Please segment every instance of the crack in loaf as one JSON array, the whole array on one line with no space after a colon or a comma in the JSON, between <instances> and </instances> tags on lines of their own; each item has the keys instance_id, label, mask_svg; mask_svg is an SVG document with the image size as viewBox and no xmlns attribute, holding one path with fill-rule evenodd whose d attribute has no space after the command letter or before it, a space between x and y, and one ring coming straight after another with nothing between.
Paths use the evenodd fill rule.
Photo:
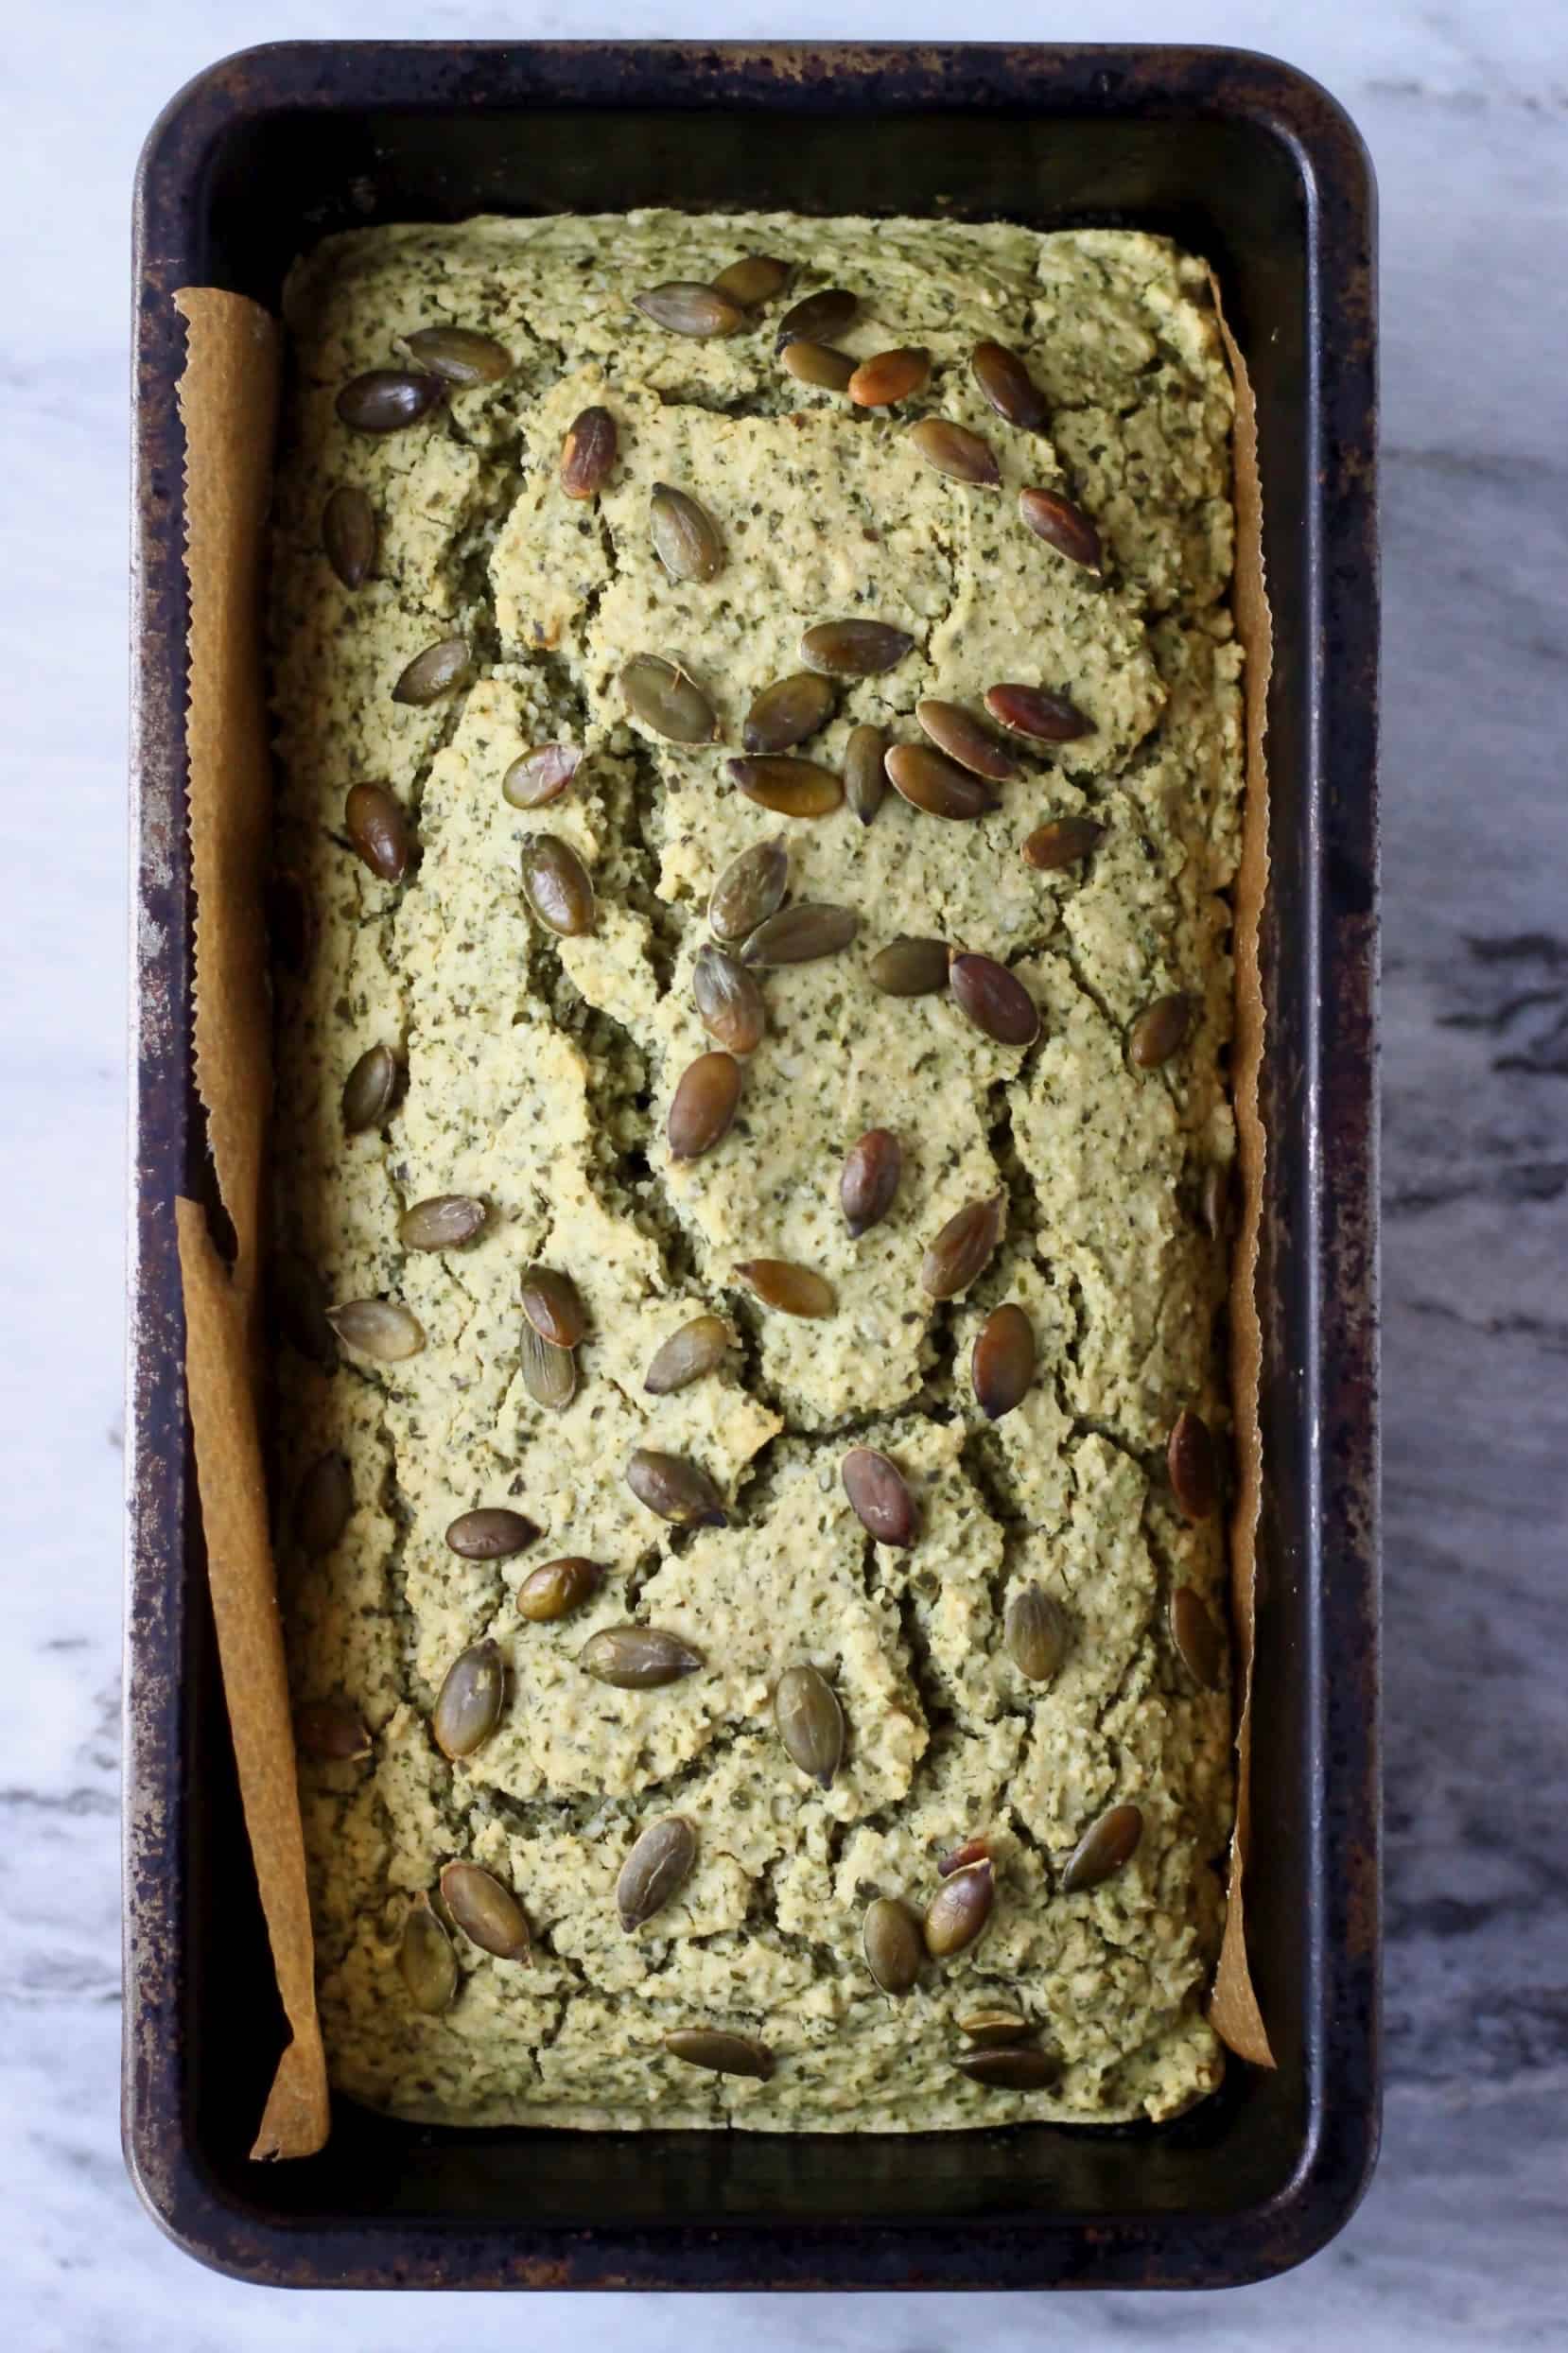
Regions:
<instances>
[{"instance_id":1,"label":"crack in loaf","mask_svg":"<svg viewBox=\"0 0 1568 2353\"><path fill-rule=\"evenodd\" d=\"M1159 240L1120 233L647 215L362 232L327 242L288 288L299 371L278 489L272 636L280 776L276 853L310 909L311 956L278 981L274 1229L336 1300L392 1299L416 1317L422 1345L385 1361L280 1346L275 1371L279 1560L297 1699L344 1701L369 1732L368 1756L301 1761L323 2023L339 2085L404 2116L487 2122L888 2130L1173 2115L1218 2080L1218 2049L1200 2010L1221 1923L1213 1871L1229 1820L1228 1694L1197 1686L1165 1630L1177 1583L1220 1606L1218 1522L1185 1518L1164 1479L1164 1444L1183 1406L1224 1427L1213 1336L1226 1255L1196 1220L1205 1174L1234 1148L1222 1072L1241 757L1229 576L1228 388L1196 269ZM666 1140L676 1083L711 1046L691 988L713 880L744 849L785 839L790 905L850 909L855 935L810 961L753 965L765 1013L726 1130L679 1160ZM980 791L926 758L917 807L899 791L794 817L765 802L829 803L856 727L918 745L924 699L962 755L998 683L1029 689L1062 740L1008 739L1018 773ZM863 1965L862 1915L879 1895L925 1910L943 1855L981 1838L995 1892L986 1925L889 1999ZM1002 1045L947 994L887 996L869 978L878 950L907 934L1000 964L1039 1008L1032 1043ZM911 386L901 404L855 410L836 360L799 376L773 356L787 305L829 286L848 359L924 352L856 381ZM472 377L405 430L357 431L337 402L357 376L405 363L407 340ZM541 1404L524 1361L523 1276L539 1264L568 1278L583 1322L569 1403ZM730 776L757 694L821 658L802 770ZM1038 2089L991 2088L961 2072L962 2017L1004 1997L1053 2060ZM524 1905L532 1960L499 1958L457 1926L436 1887L449 1860L476 1861ZM696 1833L689 1874L633 1930L618 1915L617 1874L639 1833L675 1813ZM969 1385L975 1336L1006 1301L1028 1316L1037 1361L1022 1401L987 1423ZM428 1721L453 1661L491 1643L506 1677L489 1736L447 1756ZM723 1497L728 1525L669 1525L632 1495L624 1466L638 1447L696 1464ZM579 1654L626 1618L673 1637L686 1672L648 1689L595 1680ZM913 1542L875 1542L840 1476L850 1444L889 1456L913 1498ZM353 854L343 802L379 780L406 811L418 856L391 882ZM1001 1234L950 1299L922 1282L927 1251L958 1211L1002 1194ZM899 1141L892 1203L852 1238L838 1195L845 1154L874 1127ZM322 507L341 488L364 494L379 526L374 566L348 588L322 551ZM301 1478L329 1451L349 1465L347 1523L306 1558L290 1509ZM735 1344L685 1386L646 1390L653 1352L698 1314L723 1316ZM571 1615L531 1623L514 1598L532 1567L571 1555L602 1572ZM499 1506L538 1530L513 1557L468 1560L444 1541L459 1513ZM459 1247L405 1248L405 1212L448 1194L484 1204L483 1229ZM404 1066L380 1124L344 1133L344 1081L377 1044ZM458 1990L444 1966L399 1967L405 1920L427 1896L452 1939ZM1127 1037L1146 1006L1180 994L1179 1048L1141 1068ZM534 919L519 881L541 835L568 916L564 932ZM744 2038L720 2047L759 2072L708 2076L665 2046L674 2029ZM1043 869L1019 855L1039 826L1092 813L1081 856ZM907 433L923 417L961 427L972 477L953 479ZM984 393L970 355L1003 340L1034 383L989 368L1023 426ZM742 287L788 282L753 315L703 287L746 253ZM469 659L426 702L416 657L456 636ZM707 708L714 740L674 743L647 716ZM580 445L566 495L562 445L585 410L609 415ZM1131 1856L1106 1831L1100 1818L1136 1804L1142 1825ZM779 1677L809 1665L796 1715L775 1717Z\"/></svg>"}]
</instances>

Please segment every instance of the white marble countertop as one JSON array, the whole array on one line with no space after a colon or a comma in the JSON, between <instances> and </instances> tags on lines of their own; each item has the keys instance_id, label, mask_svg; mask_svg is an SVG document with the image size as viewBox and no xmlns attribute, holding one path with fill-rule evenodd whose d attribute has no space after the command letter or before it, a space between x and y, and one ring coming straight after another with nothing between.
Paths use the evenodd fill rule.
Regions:
<instances>
[{"instance_id":1,"label":"white marble countertop","mask_svg":"<svg viewBox=\"0 0 1568 2353\"><path fill-rule=\"evenodd\" d=\"M115 1849L120 1569L128 210L140 138L183 78L221 53L262 39L326 35L853 34L917 38L1024 29L1001 0L463 6L460 0L54 0L10 21L0 242L4 249L0 625L10 688L2 1253L9 1340L0 1417L1 1554L12 1682L0 1717L0 2167L10 2220L7 2295L19 2338L38 2353L270 2353L281 2329L298 2350L423 2347L444 2336L474 2353L525 2340L549 2353L592 2330L638 2353L709 2353L743 2328L758 2352L915 2353L963 2331L1001 2352L1131 2340L1293 2352L1568 2343L1568 24L1560 0L1083 0L1055 27L1078 38L1246 40L1315 71L1347 103L1372 148L1383 189L1385 583L1385 941L1387 1778L1387 2135L1368 2200L1339 2240L1285 2280L1216 2297L466 2300L460 2315L417 2300L277 2296L202 2273L166 2244L138 2209L117 2152L118 1891Z\"/></svg>"}]
</instances>

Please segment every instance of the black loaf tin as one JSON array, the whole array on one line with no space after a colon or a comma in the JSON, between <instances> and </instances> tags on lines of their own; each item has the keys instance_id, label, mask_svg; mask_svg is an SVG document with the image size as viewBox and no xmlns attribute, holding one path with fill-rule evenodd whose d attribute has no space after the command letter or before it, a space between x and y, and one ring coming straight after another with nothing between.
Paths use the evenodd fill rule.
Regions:
<instances>
[{"instance_id":1,"label":"black loaf tin","mask_svg":"<svg viewBox=\"0 0 1568 2353\"><path fill-rule=\"evenodd\" d=\"M171 103L146 146L136 200L135 726L136 992L127 1734L125 2140L134 2179L166 2230L200 2259L258 2283L378 2287L916 2288L1228 2284L1274 2273L1310 2255L1348 2219L1370 2171L1379 2126L1374 1055L1376 605L1373 187L1357 134L1323 91L1285 66L1241 52L1167 47L297 44L260 48L216 66ZM362 222L655 205L1008 217L1035 225L1126 224L1167 232L1212 261L1257 392L1276 655L1269 708L1274 864L1264 947L1272 1039L1265 1104L1271 1141L1262 1290L1266 1487L1259 1590L1249 1946L1279 2070L1231 2069L1222 2093L1173 2127L889 2137L427 2131L341 2107L323 2154L265 2169L246 2157L281 2043L281 2023L238 1804L209 1612L184 1406L172 1197L205 1191L203 1123L192 1090L188 1012L192 932L183 812L184 598L176 288L213 284L276 305L287 266L323 233Z\"/></svg>"}]
</instances>

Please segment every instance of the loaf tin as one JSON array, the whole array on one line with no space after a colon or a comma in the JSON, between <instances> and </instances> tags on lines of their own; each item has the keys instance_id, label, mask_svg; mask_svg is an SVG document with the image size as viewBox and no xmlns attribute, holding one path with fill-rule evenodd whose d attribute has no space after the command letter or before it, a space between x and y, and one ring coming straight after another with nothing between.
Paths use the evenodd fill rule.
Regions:
<instances>
[{"instance_id":1,"label":"loaf tin","mask_svg":"<svg viewBox=\"0 0 1568 2353\"><path fill-rule=\"evenodd\" d=\"M174 99L148 139L135 196L134 1100L131 1315L124 2129L130 2169L152 2215L196 2257L269 2285L668 2289L1208 2287L1272 2275L1319 2248L1353 2210L1378 2137L1378 1667L1374 1101L1377 598L1373 189L1361 142L1332 98L1288 66L1238 51L1176 47L375 44L264 46L215 66ZM426 2130L340 2105L322 2154L265 2169L246 2157L283 2036L235 1780L208 1603L184 1398L173 1197L207 1193L205 1142L189 1054L192 920L183 814L184 647L177 288L216 285L275 305L290 260L326 232L367 222L651 205L1012 218L1041 228L1096 222L1165 231L1212 262L1257 393L1275 659L1268 708L1273 868L1263 943L1270 1040L1263 1107L1271 1139L1261 1276L1266 1488L1260 1556L1248 1925L1252 1967L1279 2064L1272 2074L1231 2064L1222 2091L1175 2125L882 2137Z\"/></svg>"}]
</instances>

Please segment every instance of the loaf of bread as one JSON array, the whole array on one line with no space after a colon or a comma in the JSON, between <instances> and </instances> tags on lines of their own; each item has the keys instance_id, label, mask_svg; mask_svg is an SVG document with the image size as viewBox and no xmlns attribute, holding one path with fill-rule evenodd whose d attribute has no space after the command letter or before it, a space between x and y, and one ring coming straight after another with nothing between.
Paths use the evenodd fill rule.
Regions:
<instances>
[{"instance_id":1,"label":"loaf of bread","mask_svg":"<svg viewBox=\"0 0 1568 2353\"><path fill-rule=\"evenodd\" d=\"M1202 2011L1219 1936L1231 1799L1222 1526L1230 914L1242 778L1238 648L1229 613L1231 392L1202 266L1147 235L940 222L647 214L373 229L329 240L287 288L293 375L278 483L271 631L277 743L274 1386L279 1579L290 1649L324 2029L337 2085L405 2118L496 2124L886 2131L1171 2117L1216 2084L1222 2055Z\"/></svg>"}]
</instances>

